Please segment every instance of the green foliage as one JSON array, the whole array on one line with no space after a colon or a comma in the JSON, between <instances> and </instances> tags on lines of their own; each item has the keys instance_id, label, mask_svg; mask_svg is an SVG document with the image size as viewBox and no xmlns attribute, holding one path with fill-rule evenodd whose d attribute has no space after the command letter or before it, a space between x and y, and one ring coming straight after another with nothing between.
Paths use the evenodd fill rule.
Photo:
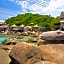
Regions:
<instances>
[{"instance_id":1,"label":"green foliage","mask_svg":"<svg viewBox=\"0 0 64 64\"><path fill-rule=\"evenodd\" d=\"M60 21L60 18L58 17L55 18L49 15L42 15L29 13L24 13L26 14L18 14L17 16L6 19L6 22L4 22L10 26L14 24L18 25L18 26L22 24L26 25L27 27L27 25L30 26L34 26L36 24L43 27L44 29L48 28L52 29L54 24L55 23ZM32 24L31 25L31 23L32 23Z\"/></svg>"}]
</instances>

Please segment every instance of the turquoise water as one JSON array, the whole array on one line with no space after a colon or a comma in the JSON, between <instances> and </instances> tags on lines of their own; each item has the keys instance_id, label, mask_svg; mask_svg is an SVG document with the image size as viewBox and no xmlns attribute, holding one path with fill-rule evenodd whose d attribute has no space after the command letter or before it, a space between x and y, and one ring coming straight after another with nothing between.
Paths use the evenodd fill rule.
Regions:
<instances>
[{"instance_id":1,"label":"turquoise water","mask_svg":"<svg viewBox=\"0 0 64 64\"><path fill-rule=\"evenodd\" d=\"M6 40L9 36L7 36L1 35L0 38L0 44Z\"/></svg>"}]
</instances>

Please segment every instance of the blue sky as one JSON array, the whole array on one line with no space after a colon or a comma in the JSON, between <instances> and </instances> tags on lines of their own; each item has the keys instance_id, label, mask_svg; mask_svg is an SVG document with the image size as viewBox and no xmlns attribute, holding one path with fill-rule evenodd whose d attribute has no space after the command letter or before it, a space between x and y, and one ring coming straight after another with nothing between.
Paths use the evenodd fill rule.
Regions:
<instances>
[{"instance_id":1,"label":"blue sky","mask_svg":"<svg viewBox=\"0 0 64 64\"><path fill-rule=\"evenodd\" d=\"M64 0L0 0L0 20L4 20L10 17L15 16L18 14L29 13L27 12L35 14L34 13L49 15L50 13L50 15L55 17L60 15L61 11L64 11Z\"/></svg>"}]
</instances>

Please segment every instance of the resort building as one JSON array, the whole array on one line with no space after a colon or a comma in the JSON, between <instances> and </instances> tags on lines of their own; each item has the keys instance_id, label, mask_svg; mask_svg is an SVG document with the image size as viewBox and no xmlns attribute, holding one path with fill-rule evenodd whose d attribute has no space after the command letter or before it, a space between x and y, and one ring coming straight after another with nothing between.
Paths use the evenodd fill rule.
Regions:
<instances>
[{"instance_id":1,"label":"resort building","mask_svg":"<svg viewBox=\"0 0 64 64\"><path fill-rule=\"evenodd\" d=\"M8 25L7 27L6 23L0 22L0 32L3 32L8 31Z\"/></svg>"},{"instance_id":2,"label":"resort building","mask_svg":"<svg viewBox=\"0 0 64 64\"><path fill-rule=\"evenodd\" d=\"M60 25L60 30L64 31L64 12L61 12L60 17L61 18Z\"/></svg>"},{"instance_id":3,"label":"resort building","mask_svg":"<svg viewBox=\"0 0 64 64\"><path fill-rule=\"evenodd\" d=\"M24 26L23 24L19 26L19 30L17 31L22 32L24 31L25 24Z\"/></svg>"},{"instance_id":4,"label":"resort building","mask_svg":"<svg viewBox=\"0 0 64 64\"><path fill-rule=\"evenodd\" d=\"M38 26L37 23L34 27L33 25L33 31L38 32L42 32L43 31L41 26Z\"/></svg>"},{"instance_id":5,"label":"resort building","mask_svg":"<svg viewBox=\"0 0 64 64\"><path fill-rule=\"evenodd\" d=\"M54 30L56 30L60 29L60 22L56 23L54 23Z\"/></svg>"},{"instance_id":6,"label":"resort building","mask_svg":"<svg viewBox=\"0 0 64 64\"><path fill-rule=\"evenodd\" d=\"M30 26L25 26L24 28L24 32L31 31L32 31L32 27Z\"/></svg>"},{"instance_id":7,"label":"resort building","mask_svg":"<svg viewBox=\"0 0 64 64\"><path fill-rule=\"evenodd\" d=\"M19 28L14 24L15 25L12 25L9 29L10 32L17 32Z\"/></svg>"},{"instance_id":8,"label":"resort building","mask_svg":"<svg viewBox=\"0 0 64 64\"><path fill-rule=\"evenodd\" d=\"M57 29L64 31L64 12L61 12L60 17L61 21L57 22L59 23L54 23L54 30L59 30Z\"/></svg>"}]
</instances>

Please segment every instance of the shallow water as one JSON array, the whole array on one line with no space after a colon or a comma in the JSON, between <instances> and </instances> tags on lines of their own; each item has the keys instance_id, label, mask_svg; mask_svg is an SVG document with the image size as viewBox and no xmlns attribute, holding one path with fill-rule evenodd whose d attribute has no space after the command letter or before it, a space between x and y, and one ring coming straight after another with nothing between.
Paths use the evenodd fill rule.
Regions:
<instances>
[{"instance_id":1,"label":"shallow water","mask_svg":"<svg viewBox=\"0 0 64 64\"><path fill-rule=\"evenodd\" d=\"M9 39L9 36L0 35L0 44L4 42L8 37Z\"/></svg>"},{"instance_id":2,"label":"shallow water","mask_svg":"<svg viewBox=\"0 0 64 64\"><path fill-rule=\"evenodd\" d=\"M15 41L23 41L23 42L27 41L32 37L28 36L24 36L21 38L15 38Z\"/></svg>"}]
</instances>

